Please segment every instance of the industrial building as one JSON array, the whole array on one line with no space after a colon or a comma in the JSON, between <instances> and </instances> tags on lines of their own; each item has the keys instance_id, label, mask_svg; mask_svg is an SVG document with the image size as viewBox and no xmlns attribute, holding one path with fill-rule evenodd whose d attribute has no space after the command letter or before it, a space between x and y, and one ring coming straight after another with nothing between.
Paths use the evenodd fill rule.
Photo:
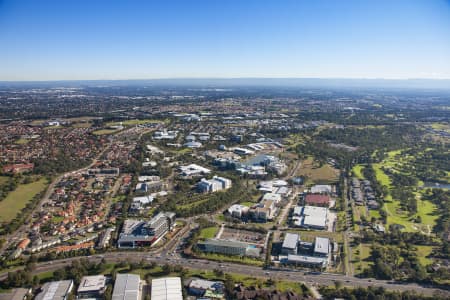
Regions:
<instances>
[{"instance_id":1,"label":"industrial building","mask_svg":"<svg viewBox=\"0 0 450 300\"><path fill-rule=\"evenodd\" d=\"M34 298L37 300L67 300L68 296L71 292L74 286L74 284L72 280L66 280L62 281L56 281L48 282L43 285L41 289L42 291Z\"/></svg>"},{"instance_id":2,"label":"industrial building","mask_svg":"<svg viewBox=\"0 0 450 300\"><path fill-rule=\"evenodd\" d=\"M117 274L115 282L112 296L112 300L138 300L141 298L140 291L140 276L133 274Z\"/></svg>"},{"instance_id":3,"label":"industrial building","mask_svg":"<svg viewBox=\"0 0 450 300\"><path fill-rule=\"evenodd\" d=\"M153 279L151 287L151 300L183 300L182 292L181 277L167 277L165 278Z\"/></svg>"},{"instance_id":4,"label":"industrial building","mask_svg":"<svg viewBox=\"0 0 450 300\"><path fill-rule=\"evenodd\" d=\"M318 237L315 238L314 249L314 256L323 257L328 257L330 253L330 242L328 238Z\"/></svg>"},{"instance_id":5,"label":"industrial building","mask_svg":"<svg viewBox=\"0 0 450 300\"><path fill-rule=\"evenodd\" d=\"M80 284L77 291L77 299L103 299L106 288L106 277L103 275L96 275L94 276L86 276L82 277Z\"/></svg>"},{"instance_id":6,"label":"industrial building","mask_svg":"<svg viewBox=\"0 0 450 300\"><path fill-rule=\"evenodd\" d=\"M172 229L175 224L175 213L169 212L160 212L149 221L135 220L127 219L124 223L123 228L118 240L118 248L133 248L153 245L170 230Z\"/></svg>"},{"instance_id":7,"label":"industrial building","mask_svg":"<svg viewBox=\"0 0 450 300\"><path fill-rule=\"evenodd\" d=\"M281 263L311 268L316 268L323 269L327 267L330 256L330 241L328 238L320 237L316 237L314 243L302 242L298 234L290 233L286 233L286 235L282 245L281 253L279 259Z\"/></svg>"},{"instance_id":8,"label":"industrial building","mask_svg":"<svg viewBox=\"0 0 450 300\"><path fill-rule=\"evenodd\" d=\"M305 197L305 205L319 206L324 207L329 207L330 201L331 200L329 195L323 194L307 194Z\"/></svg>"},{"instance_id":9,"label":"industrial building","mask_svg":"<svg viewBox=\"0 0 450 300\"><path fill-rule=\"evenodd\" d=\"M295 206L292 219L292 225L296 227L300 227L321 230L327 229L328 223L328 209L324 207L312 206Z\"/></svg>"},{"instance_id":10,"label":"industrial building","mask_svg":"<svg viewBox=\"0 0 450 300\"><path fill-rule=\"evenodd\" d=\"M331 185L313 185L310 190L312 194L330 194L332 193L332 189Z\"/></svg>"}]
</instances>

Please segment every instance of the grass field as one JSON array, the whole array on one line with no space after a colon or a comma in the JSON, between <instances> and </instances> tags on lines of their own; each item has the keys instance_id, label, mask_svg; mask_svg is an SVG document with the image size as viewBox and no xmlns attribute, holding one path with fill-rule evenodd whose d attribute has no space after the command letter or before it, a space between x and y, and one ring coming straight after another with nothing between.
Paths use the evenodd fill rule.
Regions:
<instances>
[{"instance_id":1,"label":"grass field","mask_svg":"<svg viewBox=\"0 0 450 300\"><path fill-rule=\"evenodd\" d=\"M370 254L370 245L368 244L359 244L358 247L355 247L351 250L353 250L353 255L352 255L355 272L356 274L361 272L362 271L366 268L368 268L370 263L370 262L366 260L369 258Z\"/></svg>"},{"instance_id":2,"label":"grass field","mask_svg":"<svg viewBox=\"0 0 450 300\"><path fill-rule=\"evenodd\" d=\"M8 176L0 176L0 185L4 184L8 182L9 178Z\"/></svg>"},{"instance_id":3,"label":"grass field","mask_svg":"<svg viewBox=\"0 0 450 300\"><path fill-rule=\"evenodd\" d=\"M131 120L127 120L116 122L112 122L106 123L106 126L114 126L122 124L124 126L130 126L146 124L153 123L166 123L167 121L168 120L163 120L145 119L141 120L135 119Z\"/></svg>"},{"instance_id":4,"label":"grass field","mask_svg":"<svg viewBox=\"0 0 450 300\"><path fill-rule=\"evenodd\" d=\"M256 202L245 201L245 202L240 203L240 205L244 205L250 207L256 204Z\"/></svg>"},{"instance_id":5,"label":"grass field","mask_svg":"<svg viewBox=\"0 0 450 300\"><path fill-rule=\"evenodd\" d=\"M379 219L381 217L379 211L377 210L369 210L369 214L370 218L375 217L373 218Z\"/></svg>"},{"instance_id":6,"label":"grass field","mask_svg":"<svg viewBox=\"0 0 450 300\"><path fill-rule=\"evenodd\" d=\"M21 138L17 140L16 139L15 144L21 145L26 144L31 140L27 139Z\"/></svg>"},{"instance_id":7,"label":"grass field","mask_svg":"<svg viewBox=\"0 0 450 300\"><path fill-rule=\"evenodd\" d=\"M90 123L86 122L82 122L80 123L74 123L72 126L72 127L77 128L89 128L93 125Z\"/></svg>"},{"instance_id":8,"label":"grass field","mask_svg":"<svg viewBox=\"0 0 450 300\"><path fill-rule=\"evenodd\" d=\"M199 253L198 256L205 259L211 259L209 260L228 262L240 263L245 264L257 266L262 266L264 262L261 260L253 258L247 257L231 256L214 253Z\"/></svg>"},{"instance_id":9,"label":"grass field","mask_svg":"<svg viewBox=\"0 0 450 300\"><path fill-rule=\"evenodd\" d=\"M214 238L218 231L218 227L208 227L203 229L202 229L200 233L200 238L205 239L207 239Z\"/></svg>"},{"instance_id":10,"label":"grass field","mask_svg":"<svg viewBox=\"0 0 450 300\"><path fill-rule=\"evenodd\" d=\"M388 225L397 224L404 226L404 231L411 232L419 231L425 234L430 234L438 216L433 214L437 208L434 204L428 201L422 200L419 193L417 193L418 209L418 213L414 216L410 217L406 212L401 210L400 203L398 200L391 198L393 197L389 194L385 196L385 203L384 207L388 215L387 221ZM391 181L388 175L381 169L382 163L377 164L373 164L377 179L379 183L389 188L392 187ZM416 216L420 216L422 220L422 223L418 224L413 221ZM392 154L390 153L389 157L393 157L398 153Z\"/></svg>"},{"instance_id":11,"label":"grass field","mask_svg":"<svg viewBox=\"0 0 450 300\"><path fill-rule=\"evenodd\" d=\"M14 191L10 192L6 198L0 202L0 222L8 222L15 218L16 216L36 194L46 189L48 183L46 179L44 178L32 183L19 185Z\"/></svg>"},{"instance_id":12,"label":"grass field","mask_svg":"<svg viewBox=\"0 0 450 300\"><path fill-rule=\"evenodd\" d=\"M297 176L306 176L307 180L306 184L328 183L332 183L338 181L339 171L327 164L325 164L321 167L317 166L312 157L310 157L303 161L296 175Z\"/></svg>"},{"instance_id":13,"label":"grass field","mask_svg":"<svg viewBox=\"0 0 450 300\"><path fill-rule=\"evenodd\" d=\"M352 169L353 176L357 177L359 179L364 179L364 177L362 173L362 169L365 167L363 165L357 164L359 165L355 165Z\"/></svg>"},{"instance_id":14,"label":"grass field","mask_svg":"<svg viewBox=\"0 0 450 300\"><path fill-rule=\"evenodd\" d=\"M99 129L101 130L94 131L93 134L96 135L107 135L112 134L118 131L117 129Z\"/></svg>"},{"instance_id":15,"label":"grass field","mask_svg":"<svg viewBox=\"0 0 450 300\"><path fill-rule=\"evenodd\" d=\"M434 263L432 262L434 261L426 256L430 255L433 250L433 247L431 246L414 246L417 248L417 252L418 258L421 264L425 266Z\"/></svg>"}]
</instances>

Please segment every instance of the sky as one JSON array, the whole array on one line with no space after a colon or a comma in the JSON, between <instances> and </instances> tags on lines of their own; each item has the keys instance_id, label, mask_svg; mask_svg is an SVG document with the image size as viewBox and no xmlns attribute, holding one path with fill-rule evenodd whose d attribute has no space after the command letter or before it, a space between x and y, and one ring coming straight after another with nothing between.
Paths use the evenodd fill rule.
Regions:
<instances>
[{"instance_id":1,"label":"sky","mask_svg":"<svg viewBox=\"0 0 450 300\"><path fill-rule=\"evenodd\" d=\"M450 0L330 0L326 1L278 0L122 0L0 0L0 80L73 80L106 79L203 78L377 78L396 79L415 78L450 79Z\"/></svg>"}]
</instances>

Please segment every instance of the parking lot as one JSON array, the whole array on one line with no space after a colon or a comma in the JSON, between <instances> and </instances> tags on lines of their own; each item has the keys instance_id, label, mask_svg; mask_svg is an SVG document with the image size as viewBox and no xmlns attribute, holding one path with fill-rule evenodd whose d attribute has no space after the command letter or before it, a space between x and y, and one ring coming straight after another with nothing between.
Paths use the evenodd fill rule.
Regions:
<instances>
[{"instance_id":1,"label":"parking lot","mask_svg":"<svg viewBox=\"0 0 450 300\"><path fill-rule=\"evenodd\" d=\"M248 243L259 244L263 245L265 241L266 236L267 235L262 233L245 230L230 228L224 227L223 231L220 237L221 239L234 240Z\"/></svg>"}]
</instances>

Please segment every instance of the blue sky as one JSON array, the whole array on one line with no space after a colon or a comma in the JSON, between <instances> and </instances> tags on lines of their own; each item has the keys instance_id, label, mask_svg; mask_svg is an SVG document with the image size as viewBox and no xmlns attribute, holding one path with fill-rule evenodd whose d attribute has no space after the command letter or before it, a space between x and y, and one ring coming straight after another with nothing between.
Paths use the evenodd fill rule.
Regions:
<instances>
[{"instance_id":1,"label":"blue sky","mask_svg":"<svg viewBox=\"0 0 450 300\"><path fill-rule=\"evenodd\" d=\"M0 80L123 79L206 77L283 77L358 78L450 78L450 0L377 0L369 1L333 0L295 1L233 0L149 0L145 1L135 0L116 1L112 0L0 0Z\"/></svg>"}]
</instances>

